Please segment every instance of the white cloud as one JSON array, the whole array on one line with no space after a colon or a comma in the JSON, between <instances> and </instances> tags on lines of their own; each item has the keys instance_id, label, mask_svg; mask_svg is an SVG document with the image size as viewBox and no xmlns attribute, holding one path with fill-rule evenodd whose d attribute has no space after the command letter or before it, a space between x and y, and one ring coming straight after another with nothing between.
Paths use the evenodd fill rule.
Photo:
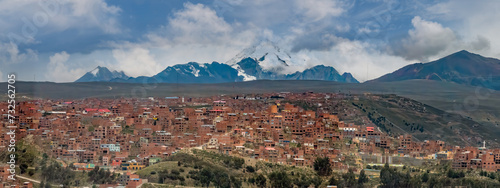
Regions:
<instances>
[{"instance_id":1,"label":"white cloud","mask_svg":"<svg viewBox=\"0 0 500 188\"><path fill-rule=\"evenodd\" d=\"M150 76L154 75L164 69L155 59L153 55L146 49L138 47L126 49L116 49L112 51L113 57L117 60L117 65L114 65L114 68L118 70L123 70L127 74L134 77L141 76Z\"/></svg>"},{"instance_id":2,"label":"white cloud","mask_svg":"<svg viewBox=\"0 0 500 188\"><path fill-rule=\"evenodd\" d=\"M214 38L224 37L232 32L233 28L222 18L217 16L216 12L208 7L201 4L197 4L185 3L185 8L181 11L176 12L173 17L169 19L169 24L168 28L175 36L175 42L186 43L200 43L213 42Z\"/></svg>"},{"instance_id":3,"label":"white cloud","mask_svg":"<svg viewBox=\"0 0 500 188\"><path fill-rule=\"evenodd\" d=\"M49 80L57 82L72 82L82 76L86 73L86 71L80 68L70 69L67 64L70 57L70 56L67 52L63 51L64 52L56 53L52 56L50 56L50 61L47 66L47 70L45 76Z\"/></svg>"},{"instance_id":4,"label":"white cloud","mask_svg":"<svg viewBox=\"0 0 500 188\"><path fill-rule=\"evenodd\" d=\"M118 70L122 70L130 76L151 76L156 74L163 70L168 66L190 62L208 63L215 61L222 63L230 59L239 52L252 44L259 34L257 29L251 26L241 29L238 27L244 27L239 23L229 24L221 17L217 16L216 12L210 8L201 4L184 3L184 8L174 13L168 20L166 25L155 31L145 34L145 40L137 43L127 42L114 42L109 45L115 48L112 52L117 63L109 66Z\"/></svg>"},{"instance_id":5,"label":"white cloud","mask_svg":"<svg viewBox=\"0 0 500 188\"><path fill-rule=\"evenodd\" d=\"M497 0L484 0L479 3L474 1L462 0L450 0L448 1L442 2L428 8L426 14L436 19L445 22L451 23L451 26L456 33L464 40L464 49L468 49L486 56L492 56L500 59L500 39L498 36L498 31L500 31L500 23L498 19L500 16L500 5Z\"/></svg>"},{"instance_id":6,"label":"white cloud","mask_svg":"<svg viewBox=\"0 0 500 188\"><path fill-rule=\"evenodd\" d=\"M296 0L295 2L299 10L299 12L303 12L304 16L309 19L316 21L320 20L324 18L337 16L341 15L344 11L344 10L336 0Z\"/></svg>"},{"instance_id":7,"label":"white cloud","mask_svg":"<svg viewBox=\"0 0 500 188\"><path fill-rule=\"evenodd\" d=\"M3 82L7 80L8 79L4 78L4 76L2 72L0 70L0 82Z\"/></svg>"},{"instance_id":8,"label":"white cloud","mask_svg":"<svg viewBox=\"0 0 500 188\"><path fill-rule=\"evenodd\" d=\"M392 49L395 54L403 57L409 60L415 60L426 61L430 56L434 56L447 49L451 45L456 42L457 38L454 32L449 28L443 27L440 23L428 21L421 19L418 15L412 19L413 29L409 30L408 34L409 34L408 38L403 39L401 46L397 45Z\"/></svg>"},{"instance_id":9,"label":"white cloud","mask_svg":"<svg viewBox=\"0 0 500 188\"><path fill-rule=\"evenodd\" d=\"M334 67L341 75L344 72L350 72L357 80L362 82L376 78L400 68L412 62L410 62L400 57L387 54L376 50L376 46L370 45L369 43L360 41L353 41L345 39L339 39L337 44L327 51L305 51L305 50L298 52L299 55L308 57L309 61L308 67L321 64Z\"/></svg>"},{"instance_id":10,"label":"white cloud","mask_svg":"<svg viewBox=\"0 0 500 188\"><path fill-rule=\"evenodd\" d=\"M0 40L12 40L14 35L18 37L13 42L31 43L36 42L36 37L41 34L60 32L69 29L89 29L98 28L101 32L114 34L121 32L120 26L117 20L117 17L121 10L119 7L109 5L103 0L87 0L83 1L75 0L20 0L18 1L0 1L0 23L2 26L0 29Z\"/></svg>"},{"instance_id":11,"label":"white cloud","mask_svg":"<svg viewBox=\"0 0 500 188\"><path fill-rule=\"evenodd\" d=\"M27 49L25 53L21 52L16 44L12 42L8 42L10 43L0 43L0 62L5 64L5 63L9 64L14 63L18 63L26 61L35 61L39 58L36 56L38 56L37 52L34 51L30 49Z\"/></svg>"}]
</instances>

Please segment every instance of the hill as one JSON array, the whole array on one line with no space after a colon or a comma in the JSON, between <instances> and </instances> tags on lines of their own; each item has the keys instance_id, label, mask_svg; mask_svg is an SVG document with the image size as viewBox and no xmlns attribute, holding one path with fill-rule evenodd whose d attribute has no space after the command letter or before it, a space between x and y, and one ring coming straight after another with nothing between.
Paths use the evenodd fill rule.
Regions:
<instances>
[{"instance_id":1,"label":"hill","mask_svg":"<svg viewBox=\"0 0 500 188\"><path fill-rule=\"evenodd\" d=\"M463 50L450 55L435 61L427 63L419 63L408 65L392 73L387 74L379 78L373 80L368 82L387 82L417 79L434 80L438 81L449 82L467 85L478 86L499 90L500 88L500 60L492 58L489 58Z\"/></svg>"}]
</instances>

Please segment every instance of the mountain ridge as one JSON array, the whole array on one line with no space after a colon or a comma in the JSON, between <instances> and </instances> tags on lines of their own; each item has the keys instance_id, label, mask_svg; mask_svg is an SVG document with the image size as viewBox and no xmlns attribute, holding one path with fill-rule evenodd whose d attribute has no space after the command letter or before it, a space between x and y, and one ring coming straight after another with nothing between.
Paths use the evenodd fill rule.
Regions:
<instances>
[{"instance_id":1,"label":"mountain ridge","mask_svg":"<svg viewBox=\"0 0 500 188\"><path fill-rule=\"evenodd\" d=\"M391 73L389 73L373 80L367 81L367 83L376 82L387 82L417 79L433 80L475 86L479 86L487 88L499 90L500 88L500 60L494 58L484 57L478 54L472 53L462 49L461 51L454 53L437 60L425 63L416 63L405 66Z\"/></svg>"},{"instance_id":2,"label":"mountain ridge","mask_svg":"<svg viewBox=\"0 0 500 188\"><path fill-rule=\"evenodd\" d=\"M111 81L117 79L129 79L130 77L126 75L123 71L115 71L117 70L111 71L105 67L98 66L92 70L88 72L74 82L88 82Z\"/></svg>"},{"instance_id":3,"label":"mountain ridge","mask_svg":"<svg viewBox=\"0 0 500 188\"><path fill-rule=\"evenodd\" d=\"M308 68L302 71L291 72L291 67L297 68L302 66L289 53L281 49L276 45L269 41L262 41L262 42L244 50L233 58L225 63L214 62L210 63L203 63L191 62L169 66L157 74L151 77L141 76L134 78L126 76L109 76L99 79L99 77L91 76L95 73L89 72L75 82L97 82L104 81L133 83L212 83L235 82L269 79L270 80L322 80L351 83L360 83L349 73L343 73L342 75L334 68L330 66L318 65Z\"/></svg>"}]
</instances>

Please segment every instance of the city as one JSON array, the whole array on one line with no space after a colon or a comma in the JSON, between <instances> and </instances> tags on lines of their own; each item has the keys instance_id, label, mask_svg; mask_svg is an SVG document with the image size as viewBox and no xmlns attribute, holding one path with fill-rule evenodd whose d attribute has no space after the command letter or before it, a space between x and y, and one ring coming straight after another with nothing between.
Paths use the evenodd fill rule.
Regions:
<instances>
[{"instance_id":1,"label":"city","mask_svg":"<svg viewBox=\"0 0 500 188\"><path fill-rule=\"evenodd\" d=\"M35 145L45 160L53 160L64 167L70 167L71 171L82 171L106 170L113 179L106 180L106 187L137 187L150 183L158 183L157 178L139 172L164 162L177 155L204 151L219 155L224 155L242 159L245 166L256 166L257 163L270 164L313 169L317 160L326 157L333 172L345 173L351 170L357 173L364 169L369 170L369 178L380 178L376 166L382 167L385 163L395 167L426 169L423 164L444 164L449 162L451 169L459 171L479 171L487 173L500 171L500 148L491 148L484 146L452 145L440 140L418 140L409 133L396 135L384 131L367 117L361 115L362 109L355 103L367 98L377 98L382 96L367 93L360 95L354 95L339 93L319 93L309 92L299 93L281 92L264 94L226 95L197 98L184 97L99 99L94 98L75 100L28 100L19 102L15 125L19 127L16 139ZM32 162L25 167L19 166L22 177L45 177L44 172L36 172L40 167ZM2 132L1 146L6 146L10 139L9 133ZM2 180L6 180L9 175L7 164L2 167ZM93 182L70 182L67 186L83 186ZM365 122L361 124L348 123L359 117ZM422 127L415 132L425 132ZM10 124L4 123L3 130ZM241 175L242 180L247 175Z\"/></svg>"}]
</instances>

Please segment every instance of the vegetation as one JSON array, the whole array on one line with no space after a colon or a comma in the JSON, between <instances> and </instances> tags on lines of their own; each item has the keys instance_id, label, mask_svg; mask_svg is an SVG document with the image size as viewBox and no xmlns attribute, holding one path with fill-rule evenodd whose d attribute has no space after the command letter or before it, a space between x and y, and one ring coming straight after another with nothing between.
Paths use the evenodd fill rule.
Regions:
<instances>
[{"instance_id":1,"label":"vegetation","mask_svg":"<svg viewBox=\"0 0 500 188\"><path fill-rule=\"evenodd\" d=\"M269 176L271 187L276 188L287 188L292 187L292 183L291 180L286 173L287 172L272 172Z\"/></svg>"},{"instance_id":2,"label":"vegetation","mask_svg":"<svg viewBox=\"0 0 500 188\"><path fill-rule=\"evenodd\" d=\"M80 171L76 171L69 166L64 167L61 163L52 158L46 153L41 153L42 149L40 149L37 142L33 140L33 137L29 136L16 142L16 148L15 155L17 156L16 161L19 165L19 169L20 175L31 177L31 178L40 180L40 187L48 188L58 186L69 187L86 186L94 184L99 184L112 183L116 182L117 175L106 170L100 169L98 167L89 172ZM9 152L0 152L0 159L6 162Z\"/></svg>"},{"instance_id":3,"label":"vegetation","mask_svg":"<svg viewBox=\"0 0 500 188\"><path fill-rule=\"evenodd\" d=\"M331 174L332 170L329 158L327 157L319 157L315 159L314 164L314 170L319 174L317 175L324 176L328 176Z\"/></svg>"}]
</instances>

